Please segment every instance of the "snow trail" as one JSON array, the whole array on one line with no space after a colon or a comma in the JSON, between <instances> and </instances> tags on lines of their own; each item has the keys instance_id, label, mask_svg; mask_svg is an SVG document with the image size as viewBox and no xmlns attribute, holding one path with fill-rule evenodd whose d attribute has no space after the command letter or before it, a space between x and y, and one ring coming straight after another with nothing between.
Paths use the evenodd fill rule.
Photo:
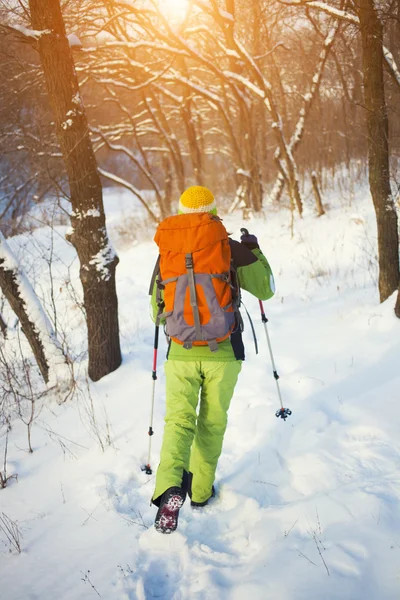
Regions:
<instances>
[{"instance_id":1,"label":"snow trail","mask_svg":"<svg viewBox=\"0 0 400 600\"><path fill-rule=\"evenodd\" d=\"M112 600L256 599L306 600L397 600L399 587L400 529L400 443L398 439L399 340L398 322L393 315L394 297L380 307L371 278L374 274L365 250L365 236L374 236L372 207L362 199L349 208L335 205L316 225L311 214L296 226L296 240L290 240L285 214L268 211L266 220L253 220L246 224L258 237L276 275L277 296L265 305L285 405L294 412L286 422L276 419L275 412L279 406L257 300L247 296L244 300L255 321L261 353L255 357L250 329L245 329L247 356L229 414L229 424L217 474L217 498L202 510L193 510L187 501L180 512L178 532L164 537L153 529L156 509L149 505L155 479L139 469L146 459L151 377L153 328L149 318L147 290L157 249L137 225L137 243L129 244L119 229L121 213L128 224L127 208L114 196L110 218L111 238L121 259L117 277L124 362L118 371L90 387L101 436L110 424L111 442L102 453L90 426L82 395L62 407L53 404L43 410L33 432L35 451L31 457L22 451L26 447L23 425L16 423L9 452L9 470L19 474L19 482L0 492L1 510L19 523L23 531L21 556L9 555L3 537L0 570L8 599L79 600L99 596ZM57 301L66 313L59 326L69 321L75 324L70 340L77 354L84 343L84 319L62 292ZM162 437L164 406L164 377L162 366L157 384L152 467L156 469ZM71 278L78 278L71 250L59 237L54 251L62 258L55 271L60 282L65 276L64 265L70 265ZM41 288L46 290L46 278L38 257L24 247L23 260L32 260ZM223 221L238 239L241 221L233 215ZM47 234L42 229L33 235L44 242ZM160 361L166 349L162 342Z\"/></svg>"}]
</instances>

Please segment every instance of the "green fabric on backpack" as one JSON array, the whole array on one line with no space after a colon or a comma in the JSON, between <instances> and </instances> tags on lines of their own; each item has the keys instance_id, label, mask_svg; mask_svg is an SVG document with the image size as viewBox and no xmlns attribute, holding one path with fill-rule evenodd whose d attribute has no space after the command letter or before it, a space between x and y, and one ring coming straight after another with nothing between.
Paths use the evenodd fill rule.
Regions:
<instances>
[{"instance_id":1,"label":"green fabric on backpack","mask_svg":"<svg viewBox=\"0 0 400 600\"><path fill-rule=\"evenodd\" d=\"M166 382L166 409L164 435L153 500L157 499L170 487L181 486L183 471L193 472L192 491L192 501L203 502L210 497L218 460L222 449L223 439L227 424L227 414L241 367L241 361L228 362L192 361L184 363L170 360L165 364ZM201 389L200 408L198 418L196 412Z\"/></svg>"}]
</instances>

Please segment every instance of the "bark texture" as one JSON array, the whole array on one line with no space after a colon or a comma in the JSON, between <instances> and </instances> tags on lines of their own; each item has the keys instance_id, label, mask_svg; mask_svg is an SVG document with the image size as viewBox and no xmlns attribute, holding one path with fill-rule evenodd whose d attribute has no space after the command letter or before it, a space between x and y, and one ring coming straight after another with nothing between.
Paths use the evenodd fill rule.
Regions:
<instances>
[{"instance_id":1,"label":"bark texture","mask_svg":"<svg viewBox=\"0 0 400 600\"><path fill-rule=\"evenodd\" d=\"M317 212L318 216L321 216L325 214L325 211L323 205L320 191L317 176L315 172L313 172L311 176L312 182L313 191L316 204Z\"/></svg>"},{"instance_id":2,"label":"bark texture","mask_svg":"<svg viewBox=\"0 0 400 600\"><path fill-rule=\"evenodd\" d=\"M203 154L201 146L201 140L202 134L201 130L196 122L195 113L195 107L192 98L192 94L188 85L184 84L182 86L182 91L183 101L181 107L181 111L182 119L185 125L186 132L195 181L197 185L205 185L204 174L204 167ZM181 67L185 77L188 78L188 71L183 58L180 62Z\"/></svg>"},{"instance_id":3,"label":"bark texture","mask_svg":"<svg viewBox=\"0 0 400 600\"><path fill-rule=\"evenodd\" d=\"M385 98L383 61L383 30L373 0L360 0L358 6L362 41L363 59L364 90L368 137L369 169L369 183L376 214L378 237L379 271L379 290L381 302L385 301L399 287L399 245L397 215L390 185L389 154L389 134L388 119Z\"/></svg>"},{"instance_id":4,"label":"bark texture","mask_svg":"<svg viewBox=\"0 0 400 600\"><path fill-rule=\"evenodd\" d=\"M38 46L56 126L57 135L65 163L69 182L72 208L72 232L68 238L75 247L80 261L80 275L83 288L88 330L89 375L92 380L96 381L119 367L121 363L115 272L118 260L108 241L100 178L90 138L86 115L80 96L73 60L66 35L59 0L29 0L32 28L43 32L38 41Z\"/></svg>"}]
</instances>

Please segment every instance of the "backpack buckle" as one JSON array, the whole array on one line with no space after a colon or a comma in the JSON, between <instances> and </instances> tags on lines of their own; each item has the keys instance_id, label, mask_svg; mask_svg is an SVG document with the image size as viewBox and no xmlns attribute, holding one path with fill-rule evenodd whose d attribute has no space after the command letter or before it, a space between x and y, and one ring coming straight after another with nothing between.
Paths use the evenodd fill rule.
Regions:
<instances>
[{"instance_id":1,"label":"backpack buckle","mask_svg":"<svg viewBox=\"0 0 400 600\"><path fill-rule=\"evenodd\" d=\"M209 342L208 340L208 345L211 352L213 353L217 352L219 348L218 349L218 344L216 340L210 340Z\"/></svg>"},{"instance_id":2,"label":"backpack buckle","mask_svg":"<svg viewBox=\"0 0 400 600\"><path fill-rule=\"evenodd\" d=\"M185 257L185 263L186 269L193 269L193 258L191 254L187 254Z\"/></svg>"}]
</instances>

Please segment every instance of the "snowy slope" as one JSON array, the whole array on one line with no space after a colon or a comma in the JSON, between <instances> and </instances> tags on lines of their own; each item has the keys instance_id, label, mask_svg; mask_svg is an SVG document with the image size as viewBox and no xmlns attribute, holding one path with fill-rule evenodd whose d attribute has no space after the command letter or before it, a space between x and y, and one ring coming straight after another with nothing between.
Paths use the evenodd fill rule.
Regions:
<instances>
[{"instance_id":1,"label":"snowy slope","mask_svg":"<svg viewBox=\"0 0 400 600\"><path fill-rule=\"evenodd\" d=\"M256 299L246 296L245 303L255 319L261 353L255 357L250 331L246 329L247 357L232 405L217 481L218 498L203 511L194 511L186 503L181 512L179 532L163 537L152 528L156 509L149 506L154 480L139 469L146 456L151 380L150 376L153 328L148 315L147 286L157 251L136 212L123 203L123 219L130 231L122 232L118 215L122 205L110 196L107 201L112 238L122 260L117 270L124 363L119 370L96 384L90 384L91 402L84 376L85 320L67 292L68 275L79 293L78 266L71 248L63 241L64 228L59 227L54 238L56 289L59 324L80 364L77 397L60 406L47 397L33 429L34 454L26 453L26 432L22 422L16 422L9 440L9 473L18 473L19 479L0 492L0 512L17 521L22 533L22 553L11 552L4 536L0 532L0 564L1 596L10 600L153 599L306 600L392 600L400 598L400 493L399 388L400 324L393 315L394 297L380 307L373 279L376 275L374 221L370 201L365 193L349 207L334 199L330 213L318 220L311 215L296 225L295 239L290 239L287 213L268 211L263 219L246 222L246 226L257 234L275 272L279 292L265 305L285 402L294 411L287 423L276 419L277 397ZM48 298L48 272L42 259L50 249L49 232L41 228L29 238L15 238L12 243L42 296ZM153 462L155 468L161 443L164 402L162 365L157 389ZM237 215L224 221L237 240L242 222ZM104 453L93 430L92 402Z\"/></svg>"}]
</instances>

